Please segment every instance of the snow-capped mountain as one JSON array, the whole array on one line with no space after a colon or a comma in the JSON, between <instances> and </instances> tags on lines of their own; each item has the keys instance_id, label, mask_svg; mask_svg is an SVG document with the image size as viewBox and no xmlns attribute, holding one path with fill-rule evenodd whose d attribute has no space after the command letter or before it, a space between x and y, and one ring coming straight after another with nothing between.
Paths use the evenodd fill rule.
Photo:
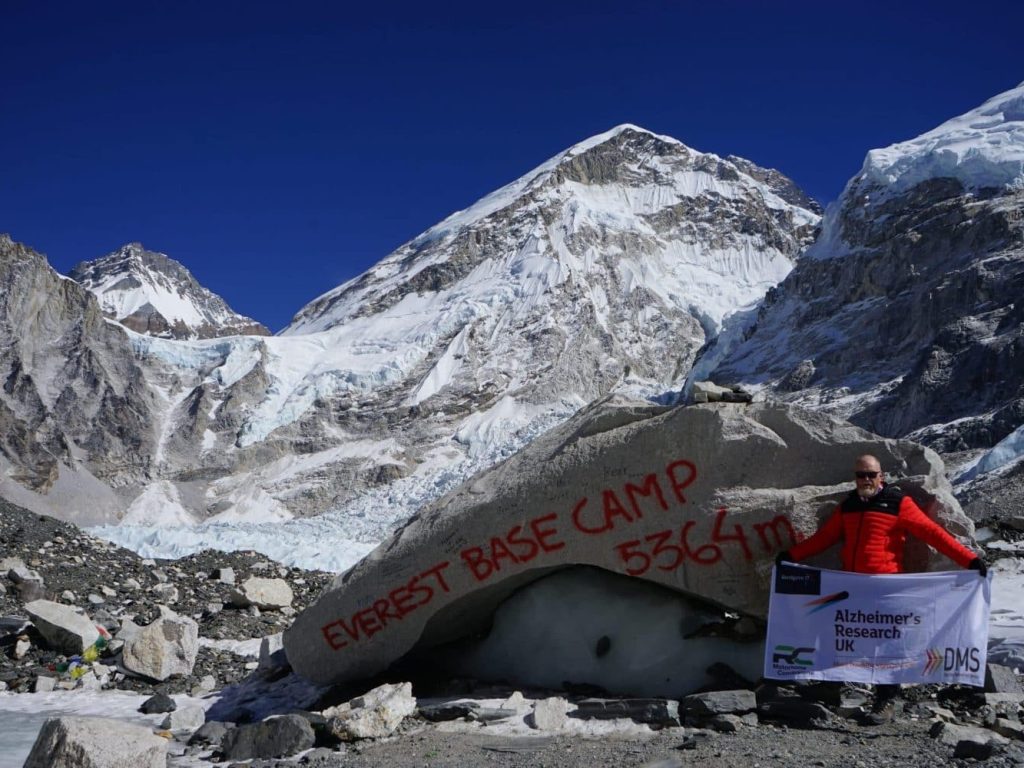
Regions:
<instances>
[{"instance_id":1,"label":"snow-capped mountain","mask_svg":"<svg viewBox=\"0 0 1024 768\"><path fill-rule=\"evenodd\" d=\"M150 440L140 448L141 471L122 472L99 453L75 451L78 466L103 468L122 503L107 514L109 522L136 523L141 536L160 537L151 526L205 520L214 522L189 540L196 546L216 546L217 525L272 521L281 546L305 523L301 518L331 510L339 527L331 547L378 540L422 500L436 496L472 472L499 460L592 400L615 389L671 398L698 353L733 310L754 305L767 289L784 277L818 228L818 208L783 176L736 158L719 158L632 126L622 126L576 146L414 239L372 269L302 309L282 336L184 340L163 338L117 329L126 340L127 356L144 370L148 402L141 413ZM43 495L23 506L50 510Z\"/></svg>"},{"instance_id":2,"label":"snow-capped mountain","mask_svg":"<svg viewBox=\"0 0 1024 768\"><path fill-rule=\"evenodd\" d=\"M270 331L257 321L234 312L223 299L202 286L183 265L163 254L147 250L139 243L130 243L104 257L76 265L70 274L71 278L82 284L97 296L105 314L137 332L168 338L184 339L207 338L236 335L269 335Z\"/></svg>"},{"instance_id":3,"label":"snow-capped mountain","mask_svg":"<svg viewBox=\"0 0 1024 768\"><path fill-rule=\"evenodd\" d=\"M862 168L827 212L821 236L781 285L772 291L741 343L708 356L722 360L712 375L721 381L742 381L771 388L781 398L830 410L883 435L912 437L946 453L992 447L1024 422L1024 188L1024 83L914 139L868 153Z\"/></svg>"}]
</instances>

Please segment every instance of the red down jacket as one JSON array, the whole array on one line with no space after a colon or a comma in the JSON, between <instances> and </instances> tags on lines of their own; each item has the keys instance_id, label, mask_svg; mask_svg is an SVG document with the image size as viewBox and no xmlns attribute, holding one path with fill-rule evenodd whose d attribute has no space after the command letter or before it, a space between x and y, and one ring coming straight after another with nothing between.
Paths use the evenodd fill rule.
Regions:
<instances>
[{"instance_id":1,"label":"red down jacket","mask_svg":"<svg viewBox=\"0 0 1024 768\"><path fill-rule=\"evenodd\" d=\"M823 525L814 535L790 548L789 553L793 561L797 562L821 552L843 537L841 554L842 568L848 571L870 574L902 573L904 546L907 532L919 538L962 567L966 567L977 556L957 541L939 525L928 518L912 499L897 488L884 486L875 496L865 501L854 491L839 504Z\"/></svg>"}]
</instances>

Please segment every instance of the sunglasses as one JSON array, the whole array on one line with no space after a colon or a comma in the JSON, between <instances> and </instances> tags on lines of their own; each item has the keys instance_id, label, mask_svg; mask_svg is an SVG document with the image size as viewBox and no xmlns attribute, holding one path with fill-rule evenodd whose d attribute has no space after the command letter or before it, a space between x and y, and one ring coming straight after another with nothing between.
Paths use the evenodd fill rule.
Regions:
<instances>
[{"instance_id":1,"label":"sunglasses","mask_svg":"<svg viewBox=\"0 0 1024 768\"><path fill-rule=\"evenodd\" d=\"M855 471L855 476L859 479L873 479L881 473L877 471Z\"/></svg>"}]
</instances>

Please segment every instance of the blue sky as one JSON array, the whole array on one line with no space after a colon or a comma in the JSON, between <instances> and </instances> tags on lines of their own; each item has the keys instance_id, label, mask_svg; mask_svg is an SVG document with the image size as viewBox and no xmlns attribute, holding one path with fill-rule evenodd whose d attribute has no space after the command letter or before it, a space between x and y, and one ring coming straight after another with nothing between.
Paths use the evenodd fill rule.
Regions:
<instances>
[{"instance_id":1,"label":"blue sky","mask_svg":"<svg viewBox=\"0 0 1024 768\"><path fill-rule=\"evenodd\" d=\"M677 138L697 150L739 155L782 171L822 203L835 199L868 150L915 136L1024 80L1020 45L1024 2L668 2L377 2L355 10L346 3L219 2L49 3L7 0L0 5L0 104L0 230L44 253L59 272L134 240L177 259L238 310L278 330L309 300L356 275L426 228L575 143L625 121Z\"/></svg>"}]
</instances>

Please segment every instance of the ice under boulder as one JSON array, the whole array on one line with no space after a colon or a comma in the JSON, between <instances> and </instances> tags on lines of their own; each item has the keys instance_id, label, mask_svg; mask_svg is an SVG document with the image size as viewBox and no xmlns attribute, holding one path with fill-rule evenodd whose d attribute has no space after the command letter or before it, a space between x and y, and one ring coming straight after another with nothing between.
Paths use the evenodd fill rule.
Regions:
<instances>
[{"instance_id":1,"label":"ice under boulder","mask_svg":"<svg viewBox=\"0 0 1024 768\"><path fill-rule=\"evenodd\" d=\"M486 638L453 644L436 653L438 662L452 675L558 689L574 684L594 685L624 695L677 697L715 681L706 671L714 662L724 663L751 682L760 678L764 651L763 635L745 637L721 612L664 587L591 567L574 567L548 575L519 590L498 607Z\"/></svg>"},{"instance_id":2,"label":"ice under boulder","mask_svg":"<svg viewBox=\"0 0 1024 768\"><path fill-rule=\"evenodd\" d=\"M591 406L501 464L477 476L419 513L394 535L342 576L296 619L283 641L294 671L320 684L370 677L410 652L482 634L491 627L496 607L527 584L568 566L588 566L652 583L740 614L764 616L773 555L815 530L837 501L852 488L852 467L858 455L873 453L888 473L949 531L968 541L974 529L951 494L938 454L912 442L885 439L820 413L776 404L711 403L670 409L632 401L606 400ZM948 569L952 564L922 544L908 546L906 562L911 570ZM816 560L825 567L839 567L835 549Z\"/></svg>"}]
</instances>

